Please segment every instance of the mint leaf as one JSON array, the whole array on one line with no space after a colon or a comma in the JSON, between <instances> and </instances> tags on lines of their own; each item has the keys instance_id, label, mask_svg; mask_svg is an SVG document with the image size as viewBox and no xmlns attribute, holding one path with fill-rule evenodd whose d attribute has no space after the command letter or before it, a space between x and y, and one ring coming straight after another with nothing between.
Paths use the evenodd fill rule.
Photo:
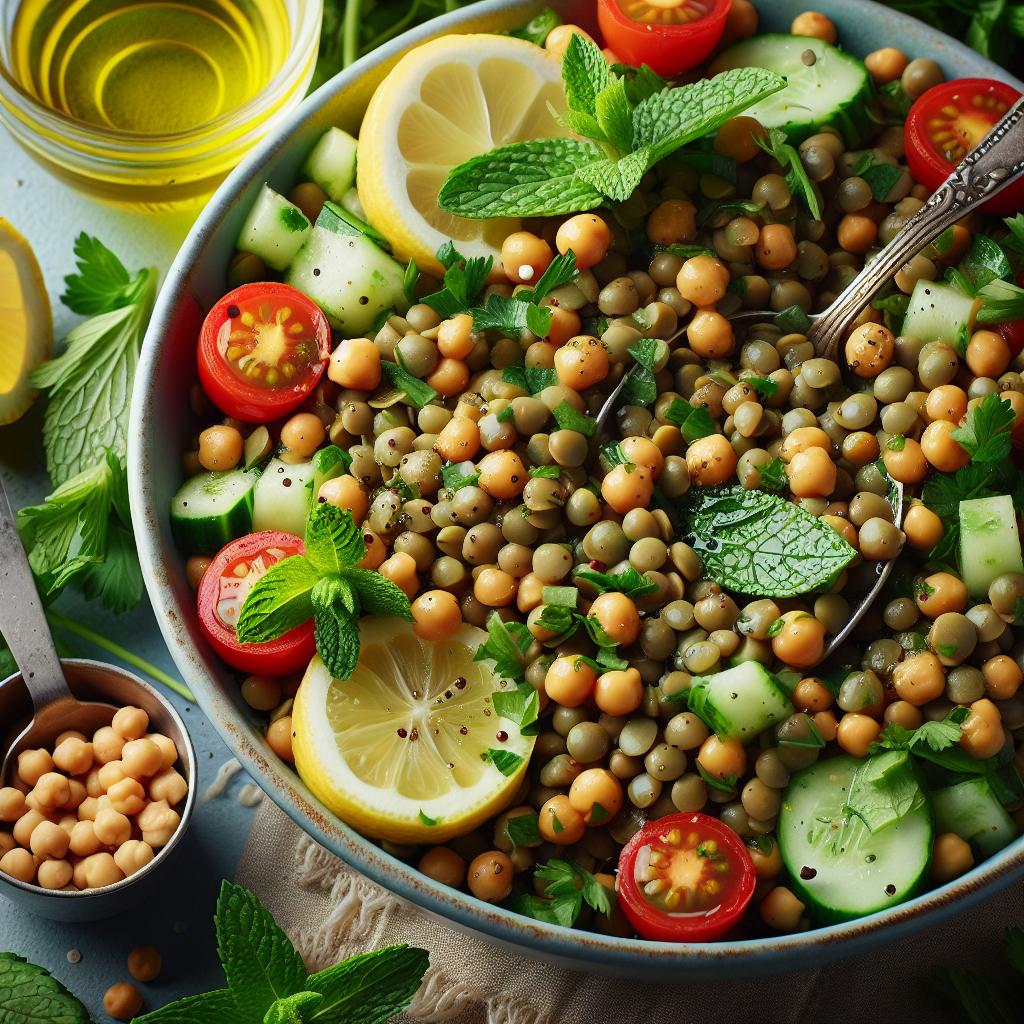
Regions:
<instances>
[{"instance_id":1,"label":"mint leaf","mask_svg":"<svg viewBox=\"0 0 1024 1024\"><path fill-rule=\"evenodd\" d=\"M323 1001L306 1019L308 1024L384 1024L409 1005L420 985L429 963L428 951L415 947L396 945L353 957L310 976L304 984L309 990L323 994Z\"/></svg>"},{"instance_id":2,"label":"mint leaf","mask_svg":"<svg viewBox=\"0 0 1024 1024\"><path fill-rule=\"evenodd\" d=\"M75 239L74 248L78 273L64 277L65 290L60 299L73 312L83 316L94 316L105 313L136 301L138 291L144 288L146 279L151 272L143 270L130 275L119 258L97 239L82 232Z\"/></svg>"},{"instance_id":3,"label":"mint leaf","mask_svg":"<svg viewBox=\"0 0 1024 1024\"><path fill-rule=\"evenodd\" d=\"M632 150L633 140L632 105L627 97L626 86L623 79L616 79L604 88L596 97L595 111L597 122L605 138L621 153L627 153Z\"/></svg>"},{"instance_id":4,"label":"mint leaf","mask_svg":"<svg viewBox=\"0 0 1024 1024\"><path fill-rule=\"evenodd\" d=\"M718 433L717 428L707 409L703 407L697 408L691 405L688 401L676 398L672 401L664 414L666 419L679 427L684 439L688 444L703 437Z\"/></svg>"},{"instance_id":5,"label":"mint leaf","mask_svg":"<svg viewBox=\"0 0 1024 1024\"><path fill-rule=\"evenodd\" d=\"M89 1016L84 1006L45 970L10 952L0 952L0 1023L5 1024L89 1024Z\"/></svg>"},{"instance_id":6,"label":"mint leaf","mask_svg":"<svg viewBox=\"0 0 1024 1024\"><path fill-rule=\"evenodd\" d=\"M604 152L594 143L565 138L554 138L512 144L471 159L451 170L438 195L438 205L449 213L471 218L549 216L586 211L603 203L603 194L576 176L579 169L604 158Z\"/></svg>"},{"instance_id":7,"label":"mint leaf","mask_svg":"<svg viewBox=\"0 0 1024 1024\"><path fill-rule=\"evenodd\" d=\"M577 173L578 179L587 182L613 201L622 202L629 199L640 183L652 163L650 148L645 148L626 155L617 160L603 159L583 167Z\"/></svg>"},{"instance_id":8,"label":"mint leaf","mask_svg":"<svg viewBox=\"0 0 1024 1024\"><path fill-rule=\"evenodd\" d=\"M836 531L813 515L780 497L758 490L747 490L739 486L695 489L683 506L693 538L692 543L702 560L706 575L723 587L748 595L762 597L792 597L809 593L831 582L858 554Z\"/></svg>"},{"instance_id":9,"label":"mint leaf","mask_svg":"<svg viewBox=\"0 0 1024 1024\"><path fill-rule=\"evenodd\" d=\"M263 1024L304 1024L312 1018L313 1008L323 1002L323 996L319 993L307 991L303 991L278 999L267 1011L263 1019Z\"/></svg>"},{"instance_id":10,"label":"mint leaf","mask_svg":"<svg viewBox=\"0 0 1024 1024\"><path fill-rule=\"evenodd\" d=\"M218 951L228 985L240 1011L249 1018L261 1020L269 1007L278 999L306 989L306 971L302 960L283 931L254 895L239 886L224 880L218 900L215 918Z\"/></svg>"},{"instance_id":11,"label":"mint leaf","mask_svg":"<svg viewBox=\"0 0 1024 1024\"><path fill-rule=\"evenodd\" d=\"M336 576L320 579L312 591L311 598L314 614L314 637L317 650L327 669L335 679L349 680L358 662L360 649L359 628L359 601L353 588L346 579Z\"/></svg>"},{"instance_id":12,"label":"mint leaf","mask_svg":"<svg viewBox=\"0 0 1024 1024\"><path fill-rule=\"evenodd\" d=\"M514 622L504 623L497 612L492 612L487 619L486 627L488 634L488 640L478 648L474 656L474 661L493 661L496 673L501 678L525 683L525 654L534 641L525 624Z\"/></svg>"},{"instance_id":13,"label":"mint leaf","mask_svg":"<svg viewBox=\"0 0 1024 1024\"><path fill-rule=\"evenodd\" d=\"M612 74L601 50L590 40L578 33L573 33L563 57L562 72L567 104L571 110L597 116L597 97L612 83Z\"/></svg>"},{"instance_id":14,"label":"mint leaf","mask_svg":"<svg viewBox=\"0 0 1024 1024\"><path fill-rule=\"evenodd\" d=\"M434 401L437 397L437 393L425 383L395 363L385 361L381 361L381 368L384 375L392 387L403 392L408 404L420 409Z\"/></svg>"},{"instance_id":15,"label":"mint leaf","mask_svg":"<svg viewBox=\"0 0 1024 1024\"><path fill-rule=\"evenodd\" d=\"M305 556L296 555L281 560L270 567L251 587L242 606L236 626L236 637L240 643L266 643L279 637L313 618L312 591L321 576Z\"/></svg>"},{"instance_id":16,"label":"mint leaf","mask_svg":"<svg viewBox=\"0 0 1024 1024\"><path fill-rule=\"evenodd\" d=\"M874 832L894 823L925 803L925 797L915 775L909 755L906 751L889 751L869 757L858 767L851 782L846 805L848 811L862 820L869 831Z\"/></svg>"},{"instance_id":17,"label":"mint leaf","mask_svg":"<svg viewBox=\"0 0 1024 1024\"><path fill-rule=\"evenodd\" d=\"M351 512L324 502L313 505L307 520L304 541L308 561L320 574L336 574L344 568L357 565L366 555L366 543L361 529L355 522Z\"/></svg>"},{"instance_id":18,"label":"mint leaf","mask_svg":"<svg viewBox=\"0 0 1024 1024\"><path fill-rule=\"evenodd\" d=\"M156 293L157 275L155 270L141 271L119 306L109 307L110 295L95 291L94 302L109 308L77 326L68 334L66 351L36 368L29 377L33 386L50 393L43 427L48 468L53 484L59 485L91 466L107 448L123 459L126 454L128 415L132 385L142 339L149 322Z\"/></svg>"},{"instance_id":19,"label":"mint leaf","mask_svg":"<svg viewBox=\"0 0 1024 1024\"><path fill-rule=\"evenodd\" d=\"M960 264L960 268L976 288L981 288L995 280L1009 278L1013 272L1009 261L1001 246L988 236L980 232L974 235L971 247Z\"/></svg>"},{"instance_id":20,"label":"mint leaf","mask_svg":"<svg viewBox=\"0 0 1024 1024\"><path fill-rule=\"evenodd\" d=\"M132 1024L250 1024L259 1019L240 1009L233 994L229 990L225 989L182 998L134 1019Z\"/></svg>"},{"instance_id":21,"label":"mint leaf","mask_svg":"<svg viewBox=\"0 0 1024 1024\"><path fill-rule=\"evenodd\" d=\"M989 394L969 414L966 424L952 431L950 436L970 454L972 463L997 463L1007 458L1012 450L1011 431L1015 421L1015 414L1009 401L1003 399L997 394Z\"/></svg>"},{"instance_id":22,"label":"mint leaf","mask_svg":"<svg viewBox=\"0 0 1024 1024\"><path fill-rule=\"evenodd\" d=\"M652 165L682 146L714 131L725 122L761 100L785 87L786 81L774 72L758 68L742 68L723 72L713 78L655 93L640 103L633 112L634 146L639 149L645 146L652 146Z\"/></svg>"},{"instance_id":23,"label":"mint leaf","mask_svg":"<svg viewBox=\"0 0 1024 1024\"><path fill-rule=\"evenodd\" d=\"M406 594L394 583L376 571L353 567L342 570L342 578L354 589L363 612L367 614L381 614L399 617L407 620L411 619L410 603Z\"/></svg>"},{"instance_id":24,"label":"mint leaf","mask_svg":"<svg viewBox=\"0 0 1024 1024\"><path fill-rule=\"evenodd\" d=\"M611 69L614 74L620 76L625 82L626 94L631 104L635 106L652 95L668 88L668 84L666 80L652 70L648 65L644 64L638 68L622 64L613 64Z\"/></svg>"},{"instance_id":25,"label":"mint leaf","mask_svg":"<svg viewBox=\"0 0 1024 1024\"><path fill-rule=\"evenodd\" d=\"M551 412L559 428L573 430L588 438L592 437L597 429L596 420L572 407L567 401L564 400Z\"/></svg>"}]
</instances>

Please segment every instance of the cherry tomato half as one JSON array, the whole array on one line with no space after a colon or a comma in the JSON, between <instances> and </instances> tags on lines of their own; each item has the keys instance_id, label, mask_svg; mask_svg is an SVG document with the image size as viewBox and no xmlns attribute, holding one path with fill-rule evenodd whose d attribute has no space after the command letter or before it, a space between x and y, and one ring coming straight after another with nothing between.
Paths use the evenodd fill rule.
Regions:
<instances>
[{"instance_id":1,"label":"cherry tomato half","mask_svg":"<svg viewBox=\"0 0 1024 1024\"><path fill-rule=\"evenodd\" d=\"M913 178L933 190L943 183L952 171L984 138L1022 94L1001 81L977 78L966 78L943 83L928 90L914 103L907 117L904 130L906 157ZM986 213L1003 215L1015 213L1024 207L1024 181L1010 186L983 206Z\"/></svg>"},{"instance_id":2,"label":"cherry tomato half","mask_svg":"<svg viewBox=\"0 0 1024 1024\"><path fill-rule=\"evenodd\" d=\"M304 543L294 535L279 531L264 531L244 536L231 542L216 555L203 577L198 592L198 610L202 630L217 654L229 665L244 672L276 676L304 670L315 653L313 620L303 623L275 640L257 644L241 644L236 638L235 625L250 588L273 564L291 556L304 553Z\"/></svg>"},{"instance_id":3,"label":"cherry tomato half","mask_svg":"<svg viewBox=\"0 0 1024 1024\"><path fill-rule=\"evenodd\" d=\"M756 878L753 864L741 837L717 819L697 812L673 814L644 825L620 852L617 884L619 905L634 928L642 937L659 941L693 942L710 941L721 937L738 923L753 896Z\"/></svg>"},{"instance_id":4,"label":"cherry tomato half","mask_svg":"<svg viewBox=\"0 0 1024 1024\"><path fill-rule=\"evenodd\" d=\"M285 416L299 406L320 381L330 354L331 333L327 320L317 305L301 292L283 283L262 282L243 285L221 298L209 312L201 329L198 350L199 381L210 398L226 415L252 423L266 423Z\"/></svg>"},{"instance_id":5,"label":"cherry tomato half","mask_svg":"<svg viewBox=\"0 0 1024 1024\"><path fill-rule=\"evenodd\" d=\"M660 75L671 77L697 66L708 57L723 35L732 0L598 0L598 21L606 45L625 63L636 66L647 64Z\"/></svg>"}]
</instances>

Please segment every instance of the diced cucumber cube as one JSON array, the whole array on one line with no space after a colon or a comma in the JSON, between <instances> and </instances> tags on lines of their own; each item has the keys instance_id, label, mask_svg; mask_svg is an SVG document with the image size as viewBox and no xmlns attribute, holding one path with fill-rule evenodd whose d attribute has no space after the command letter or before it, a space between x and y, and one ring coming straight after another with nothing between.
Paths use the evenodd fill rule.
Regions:
<instances>
[{"instance_id":1,"label":"diced cucumber cube","mask_svg":"<svg viewBox=\"0 0 1024 1024\"><path fill-rule=\"evenodd\" d=\"M260 257L267 266L275 270L285 270L309 236L312 226L310 222L300 209L268 186L264 185L240 233L237 245L240 250Z\"/></svg>"}]
</instances>

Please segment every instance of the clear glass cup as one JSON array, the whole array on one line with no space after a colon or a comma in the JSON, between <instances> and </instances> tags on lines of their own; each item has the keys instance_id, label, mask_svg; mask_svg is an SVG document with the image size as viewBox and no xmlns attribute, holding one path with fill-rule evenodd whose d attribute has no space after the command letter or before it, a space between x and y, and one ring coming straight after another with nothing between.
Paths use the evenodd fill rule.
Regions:
<instances>
[{"instance_id":1,"label":"clear glass cup","mask_svg":"<svg viewBox=\"0 0 1024 1024\"><path fill-rule=\"evenodd\" d=\"M176 133L160 134L123 131L77 120L42 104L19 84L12 71L11 32L21 0L0 0L0 120L19 144L48 171L80 191L117 206L158 212L184 207L203 201L256 143L302 100L311 79L317 56L323 7L323 0L282 0L290 26L290 47L283 63L261 91L242 105L196 127Z\"/></svg>"}]
</instances>

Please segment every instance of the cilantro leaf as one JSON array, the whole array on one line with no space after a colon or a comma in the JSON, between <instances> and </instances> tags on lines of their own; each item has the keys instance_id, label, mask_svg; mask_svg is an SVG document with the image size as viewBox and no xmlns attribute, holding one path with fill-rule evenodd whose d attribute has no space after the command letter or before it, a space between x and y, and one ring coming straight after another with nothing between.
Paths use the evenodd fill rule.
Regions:
<instances>
[{"instance_id":1,"label":"cilantro leaf","mask_svg":"<svg viewBox=\"0 0 1024 1024\"><path fill-rule=\"evenodd\" d=\"M388 615L408 620L412 618L409 598L396 584L376 571L355 567L349 567L341 570L341 578L352 587L358 598L358 603L363 613Z\"/></svg>"},{"instance_id":2,"label":"cilantro leaf","mask_svg":"<svg viewBox=\"0 0 1024 1024\"><path fill-rule=\"evenodd\" d=\"M657 389L654 366L659 352L659 343L657 339L642 338L626 351L635 359L635 365L630 369L627 382L622 393L622 399L625 404L648 406L657 400Z\"/></svg>"},{"instance_id":3,"label":"cilantro leaf","mask_svg":"<svg viewBox=\"0 0 1024 1024\"><path fill-rule=\"evenodd\" d=\"M437 398L437 392L424 382L414 376L397 364L385 360L380 363L382 371L392 387L403 392L407 403L420 410Z\"/></svg>"},{"instance_id":4,"label":"cilantro leaf","mask_svg":"<svg viewBox=\"0 0 1024 1024\"><path fill-rule=\"evenodd\" d=\"M314 637L317 650L327 669L335 679L344 680L349 679L358 662L360 649L359 628L359 600L352 586L345 578L330 576L319 580L309 593L314 613Z\"/></svg>"},{"instance_id":5,"label":"cilantro leaf","mask_svg":"<svg viewBox=\"0 0 1024 1024\"><path fill-rule=\"evenodd\" d=\"M384 1024L409 1005L420 985L429 964L428 951L402 944L388 947L352 957L310 976L304 983L306 989L321 994L323 1001L307 1019L310 1024L357 1021L361 1024Z\"/></svg>"},{"instance_id":6,"label":"cilantro leaf","mask_svg":"<svg viewBox=\"0 0 1024 1024\"><path fill-rule=\"evenodd\" d=\"M362 531L356 523L350 511L341 509L327 502L313 505L307 520L304 541L308 562L321 574L339 573L343 568L357 565L366 555L366 544Z\"/></svg>"},{"instance_id":7,"label":"cilantro leaf","mask_svg":"<svg viewBox=\"0 0 1024 1024\"><path fill-rule=\"evenodd\" d=\"M576 921L585 903L597 912L609 917L612 909L611 894L592 874L575 861L553 859L535 869L535 877L547 882L546 891L550 910L558 922L571 927Z\"/></svg>"},{"instance_id":8,"label":"cilantro leaf","mask_svg":"<svg viewBox=\"0 0 1024 1024\"><path fill-rule=\"evenodd\" d=\"M551 412L559 428L573 430L588 438L592 437L598 428L596 420L572 407L567 401L564 400Z\"/></svg>"},{"instance_id":9,"label":"cilantro leaf","mask_svg":"<svg viewBox=\"0 0 1024 1024\"><path fill-rule=\"evenodd\" d=\"M154 272L145 270L130 275L119 258L97 239L82 232L75 238L74 249L78 273L67 275L64 280L65 288L60 300L73 312L87 317L105 313L136 302L140 292L145 289L148 276Z\"/></svg>"},{"instance_id":10,"label":"cilantro leaf","mask_svg":"<svg viewBox=\"0 0 1024 1024\"><path fill-rule=\"evenodd\" d=\"M63 985L42 968L30 963L12 952L0 952L0 1020L5 1024L89 1024L89 1015L82 1003L68 992Z\"/></svg>"},{"instance_id":11,"label":"cilantro leaf","mask_svg":"<svg viewBox=\"0 0 1024 1024\"><path fill-rule=\"evenodd\" d=\"M236 636L240 643L264 643L280 637L313 617L312 592L321 577L307 557L296 555L281 560L270 567L250 588L240 612L236 626Z\"/></svg>"},{"instance_id":12,"label":"cilantro leaf","mask_svg":"<svg viewBox=\"0 0 1024 1024\"><path fill-rule=\"evenodd\" d=\"M686 442L690 443L703 437L717 433L717 428L706 408L693 406L686 400L675 398L670 404L664 414L666 420L678 426Z\"/></svg>"},{"instance_id":13,"label":"cilantro leaf","mask_svg":"<svg viewBox=\"0 0 1024 1024\"><path fill-rule=\"evenodd\" d=\"M493 661L498 677L518 682L525 682L525 654L533 642L533 638L524 624L516 622L504 623L497 612L492 612L487 621L488 640L478 648L473 661Z\"/></svg>"},{"instance_id":14,"label":"cilantro leaf","mask_svg":"<svg viewBox=\"0 0 1024 1024\"><path fill-rule=\"evenodd\" d=\"M215 918L218 951L228 985L241 1011L251 1017L261 1019L268 1008L278 999L305 990L307 974L301 957L294 948L287 936L255 896L240 886L223 881Z\"/></svg>"},{"instance_id":15,"label":"cilantro leaf","mask_svg":"<svg viewBox=\"0 0 1024 1024\"><path fill-rule=\"evenodd\" d=\"M985 397L971 412L965 425L952 431L951 436L960 446L970 454L972 463L995 463L1006 459L1011 451L1011 430L1015 421L1015 414L1009 401L1003 399L996 393Z\"/></svg>"},{"instance_id":16,"label":"cilantro leaf","mask_svg":"<svg viewBox=\"0 0 1024 1024\"><path fill-rule=\"evenodd\" d=\"M770 128L767 139L754 138L757 144L780 164L793 194L801 197L812 219L820 220L822 215L821 202L815 186L811 181L796 149L788 143L785 132L777 128Z\"/></svg>"},{"instance_id":17,"label":"cilantro leaf","mask_svg":"<svg viewBox=\"0 0 1024 1024\"><path fill-rule=\"evenodd\" d=\"M524 762L525 758L510 750L496 749L487 749L485 756L504 776L509 777L513 776Z\"/></svg>"}]
</instances>

